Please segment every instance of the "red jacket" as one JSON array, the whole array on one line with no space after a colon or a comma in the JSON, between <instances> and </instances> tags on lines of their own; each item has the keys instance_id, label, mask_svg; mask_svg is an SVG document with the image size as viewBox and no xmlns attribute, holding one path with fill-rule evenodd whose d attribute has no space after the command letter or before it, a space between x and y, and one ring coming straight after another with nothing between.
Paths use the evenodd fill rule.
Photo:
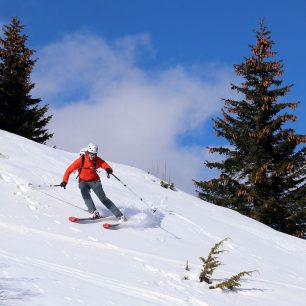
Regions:
<instances>
[{"instance_id":1,"label":"red jacket","mask_svg":"<svg viewBox=\"0 0 306 306\"><path fill-rule=\"evenodd\" d=\"M94 160L91 161L88 156L86 151L84 158L85 156L84 163L82 168L81 170L82 162L82 157L80 157L71 164L66 170L63 179L63 181L67 183L69 178L70 174L76 170L79 169L80 173L79 174L79 181L95 181L100 180L100 178L96 171L96 169L100 168L107 169L107 168L112 169L106 162L99 157L98 156L94 159L96 159L96 165L94 169Z\"/></svg>"}]
</instances>

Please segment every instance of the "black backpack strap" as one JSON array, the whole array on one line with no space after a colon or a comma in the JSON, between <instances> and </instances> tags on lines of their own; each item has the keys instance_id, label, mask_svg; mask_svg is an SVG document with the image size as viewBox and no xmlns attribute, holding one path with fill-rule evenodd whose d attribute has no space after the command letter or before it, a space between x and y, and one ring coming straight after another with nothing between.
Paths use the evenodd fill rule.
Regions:
<instances>
[{"instance_id":1,"label":"black backpack strap","mask_svg":"<svg viewBox=\"0 0 306 306\"><path fill-rule=\"evenodd\" d=\"M81 156L82 159L81 166L78 170L78 174L76 178L77 180L83 167L84 166L85 156L83 153Z\"/></svg>"},{"instance_id":2,"label":"black backpack strap","mask_svg":"<svg viewBox=\"0 0 306 306\"><path fill-rule=\"evenodd\" d=\"M85 154L82 155L82 159L81 168L79 169L82 169L84 165L85 158Z\"/></svg>"}]
</instances>

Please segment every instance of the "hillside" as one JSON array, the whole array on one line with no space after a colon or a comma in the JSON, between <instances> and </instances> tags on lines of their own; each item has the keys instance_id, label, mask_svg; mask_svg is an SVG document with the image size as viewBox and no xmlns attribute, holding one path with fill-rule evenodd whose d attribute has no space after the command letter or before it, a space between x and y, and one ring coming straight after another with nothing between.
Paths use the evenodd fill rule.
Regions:
<instances>
[{"instance_id":1,"label":"hillside","mask_svg":"<svg viewBox=\"0 0 306 306\"><path fill-rule=\"evenodd\" d=\"M99 173L107 195L123 210L129 221L118 230L106 230L101 228L101 221L89 224L75 224L68 221L69 216L88 216L77 185L76 175L71 176L66 190L59 187L37 187L37 185L59 184L66 167L79 155L44 146L0 130L0 190L1 194L0 217L0 305L63 306L73 305L96 306L120 305L131 306L164 305L227 306L306 305L306 241L277 232L264 225L230 210L207 203L181 191L173 191L161 188L157 179L141 170L127 166L110 162L116 175L143 199L149 205L157 208L156 214L114 178L107 179L104 170ZM259 270L254 275L243 280L241 289L234 292L223 292L219 290L209 290L206 285L197 281L201 266L200 256L206 257L212 246L226 237L232 238L224 244L225 251L220 257L224 264L215 272L214 279L220 281L243 270ZM93 197L99 209L106 215L108 211ZM184 270L187 259L191 268L189 272ZM186 275L190 280L182 280Z\"/></svg>"}]
</instances>

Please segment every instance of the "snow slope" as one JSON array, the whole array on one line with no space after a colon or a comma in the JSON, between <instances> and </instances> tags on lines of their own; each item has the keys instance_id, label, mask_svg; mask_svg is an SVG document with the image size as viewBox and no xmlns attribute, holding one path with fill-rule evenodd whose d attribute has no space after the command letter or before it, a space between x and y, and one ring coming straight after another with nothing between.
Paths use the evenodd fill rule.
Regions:
<instances>
[{"instance_id":1,"label":"snow slope","mask_svg":"<svg viewBox=\"0 0 306 306\"><path fill-rule=\"evenodd\" d=\"M135 192L144 199L145 203L158 208L156 214L114 178L107 179L104 171L100 173L104 188L108 196L122 209L129 220L120 230L106 230L101 227L101 221L90 224L73 224L66 219L71 215L88 216L75 180L72 175L66 190L58 187L37 187L36 184L59 184L67 166L77 157L77 153L69 153L38 144L7 132L0 131L0 190L1 194L0 217L0 304L7 305L63 306L70 305L102 306L115 305L136 306L159 305L192 305L196 306L219 305L279 305L306 305L306 241L277 232L264 225L230 210L209 204L181 191L173 191L161 188L157 179L141 170L123 165L110 163L114 169L114 173ZM214 279L220 281L244 270L259 270L250 278L244 278L241 289L234 292L223 292L219 290L209 290L206 285L197 281L201 266L200 256L206 257L212 246L226 237L232 238L223 245L226 251L219 257L224 264L215 272ZM102 213L108 214L107 210L93 197ZM187 259L192 270L184 271ZM189 280L183 280L184 276L188 276Z\"/></svg>"}]
</instances>

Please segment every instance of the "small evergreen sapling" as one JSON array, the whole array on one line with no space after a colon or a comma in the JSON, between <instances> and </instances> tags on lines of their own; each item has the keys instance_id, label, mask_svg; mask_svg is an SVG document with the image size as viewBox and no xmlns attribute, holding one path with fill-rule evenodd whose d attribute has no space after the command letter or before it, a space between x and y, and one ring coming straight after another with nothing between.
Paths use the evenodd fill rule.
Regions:
<instances>
[{"instance_id":1,"label":"small evergreen sapling","mask_svg":"<svg viewBox=\"0 0 306 306\"><path fill-rule=\"evenodd\" d=\"M185 269L185 270L189 272L190 270L190 268L188 260L186 260ZM183 280L189 280L188 274L187 276L186 274L183 278Z\"/></svg>"},{"instance_id":2,"label":"small evergreen sapling","mask_svg":"<svg viewBox=\"0 0 306 306\"><path fill-rule=\"evenodd\" d=\"M200 283L201 282L205 282L209 284L211 284L211 277L215 269L221 265L222 263L216 258L219 254L225 252L222 250L220 250L220 248L224 242L225 241L229 239L230 238L226 238L221 241L215 244L212 248L206 260L202 257L200 257L200 258L203 263L203 268L199 276Z\"/></svg>"},{"instance_id":3,"label":"small evergreen sapling","mask_svg":"<svg viewBox=\"0 0 306 306\"><path fill-rule=\"evenodd\" d=\"M190 268L188 260L186 262L185 269L186 271L190 271Z\"/></svg>"},{"instance_id":4,"label":"small evergreen sapling","mask_svg":"<svg viewBox=\"0 0 306 306\"><path fill-rule=\"evenodd\" d=\"M202 257L200 257L203 263L203 268L200 273L199 278L200 282L205 282L209 284L212 284L211 278L213 273L217 267L219 267L222 263L218 260L217 256L224 251L219 249L225 241L230 238L226 238L221 241L215 244L212 248L206 260ZM209 286L209 289L214 289L219 288L222 290L226 289L233 290L236 288L241 286L240 281L243 276L251 276L254 271L243 271L220 283L215 285Z\"/></svg>"},{"instance_id":5,"label":"small evergreen sapling","mask_svg":"<svg viewBox=\"0 0 306 306\"><path fill-rule=\"evenodd\" d=\"M220 288L221 290L228 289L233 290L236 288L241 286L240 281L243 276L251 276L254 271L243 271L220 283L214 286L210 286L209 289L213 289Z\"/></svg>"}]
</instances>

